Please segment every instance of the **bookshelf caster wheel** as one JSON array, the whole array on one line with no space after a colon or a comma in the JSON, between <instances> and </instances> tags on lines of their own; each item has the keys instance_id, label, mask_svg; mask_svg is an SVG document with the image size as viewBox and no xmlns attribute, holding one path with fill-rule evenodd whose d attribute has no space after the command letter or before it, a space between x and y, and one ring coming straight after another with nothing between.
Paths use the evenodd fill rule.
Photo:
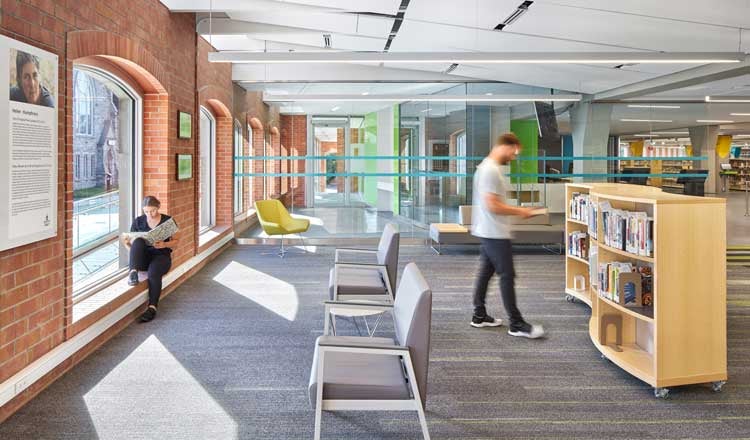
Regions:
<instances>
[{"instance_id":1,"label":"bookshelf caster wheel","mask_svg":"<svg viewBox=\"0 0 750 440\"><path fill-rule=\"evenodd\" d=\"M565 296L565 300L568 302L574 302L574 298L570 295L569 294Z\"/></svg>"},{"instance_id":2,"label":"bookshelf caster wheel","mask_svg":"<svg viewBox=\"0 0 750 440\"><path fill-rule=\"evenodd\" d=\"M719 392L723 389L722 388L726 383L726 381L714 381L716 382L712 382L711 387L712 385L712 390L715 392Z\"/></svg>"},{"instance_id":3,"label":"bookshelf caster wheel","mask_svg":"<svg viewBox=\"0 0 750 440\"><path fill-rule=\"evenodd\" d=\"M600 355L600 356L602 360L607 361L609 361L609 359L603 354Z\"/></svg>"},{"instance_id":4,"label":"bookshelf caster wheel","mask_svg":"<svg viewBox=\"0 0 750 440\"><path fill-rule=\"evenodd\" d=\"M666 399L669 393L669 389L667 388L654 388L654 396L657 398Z\"/></svg>"}]
</instances>

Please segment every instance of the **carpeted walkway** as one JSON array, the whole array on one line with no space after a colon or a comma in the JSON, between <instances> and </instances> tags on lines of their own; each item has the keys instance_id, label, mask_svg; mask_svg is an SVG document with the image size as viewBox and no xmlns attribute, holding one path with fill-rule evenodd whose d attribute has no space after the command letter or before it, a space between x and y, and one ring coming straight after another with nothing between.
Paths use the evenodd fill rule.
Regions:
<instances>
[{"instance_id":1,"label":"carpeted walkway","mask_svg":"<svg viewBox=\"0 0 750 440\"><path fill-rule=\"evenodd\" d=\"M259 254L270 249L234 246L163 301L158 319L150 324L133 324L41 394L0 427L0 439L312 439L313 418L306 392L314 341L324 326L321 302L325 297L332 248L318 248L316 254L291 254L284 260ZM518 340L497 329L476 330L468 327L475 255L456 251L437 257L423 247L402 247L401 264L416 260L434 290L432 341L427 417L433 439L730 439L750 437L750 268L729 267L728 306L729 382L721 393L713 393L707 385L674 388L668 400L655 400L651 388L599 357L587 334L588 307L565 302L563 293L564 257L541 253L516 256L520 306L529 321L544 323L550 337L540 341ZM324 413L323 423L325 439L421 439L416 413ZM491 310L501 317L496 282L492 284ZM339 332L355 332L354 327L339 321Z\"/></svg>"}]
</instances>

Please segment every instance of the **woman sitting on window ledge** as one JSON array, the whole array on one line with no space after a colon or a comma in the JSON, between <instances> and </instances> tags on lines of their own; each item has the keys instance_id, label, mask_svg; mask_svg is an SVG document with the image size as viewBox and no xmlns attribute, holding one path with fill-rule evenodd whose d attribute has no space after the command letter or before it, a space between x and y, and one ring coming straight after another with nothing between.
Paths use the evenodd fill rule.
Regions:
<instances>
[{"instance_id":1,"label":"woman sitting on window ledge","mask_svg":"<svg viewBox=\"0 0 750 440\"><path fill-rule=\"evenodd\" d=\"M148 307L140 318L140 322L147 322L155 319L158 303L162 289L162 278L169 270L171 266L171 252L177 246L177 241L173 236L162 241L158 241L150 245L142 238L131 239L125 235L122 240L124 245L129 249L129 266L130 270L128 284L133 286L138 284L138 271L148 271L149 302ZM142 207L144 214L135 218L129 232L147 232L172 218L159 212L160 202L155 196L148 196L143 199Z\"/></svg>"}]
</instances>

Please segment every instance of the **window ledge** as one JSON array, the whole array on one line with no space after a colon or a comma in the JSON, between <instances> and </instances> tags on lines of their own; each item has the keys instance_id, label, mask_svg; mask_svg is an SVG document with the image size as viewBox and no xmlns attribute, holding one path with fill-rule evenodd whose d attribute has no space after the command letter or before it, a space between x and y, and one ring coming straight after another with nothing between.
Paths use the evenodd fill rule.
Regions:
<instances>
[{"instance_id":1,"label":"window ledge","mask_svg":"<svg viewBox=\"0 0 750 440\"><path fill-rule=\"evenodd\" d=\"M147 290L146 284L140 284L136 286L129 286L127 275L117 281L101 289L82 301L73 305L72 322L74 324L90 316L95 312L109 305L114 304L114 302L129 293L133 293ZM146 278L140 277L142 280ZM128 299L131 295L127 295Z\"/></svg>"},{"instance_id":2,"label":"window ledge","mask_svg":"<svg viewBox=\"0 0 750 440\"><path fill-rule=\"evenodd\" d=\"M198 242L199 252L203 249L204 246L206 246L221 236L228 231L232 229L231 225L218 225L199 234L199 244Z\"/></svg>"},{"instance_id":3,"label":"window ledge","mask_svg":"<svg viewBox=\"0 0 750 440\"><path fill-rule=\"evenodd\" d=\"M247 220L252 219L256 217L256 210L254 209L248 209L247 211L241 212L235 215L234 219L235 223L241 222Z\"/></svg>"}]
</instances>

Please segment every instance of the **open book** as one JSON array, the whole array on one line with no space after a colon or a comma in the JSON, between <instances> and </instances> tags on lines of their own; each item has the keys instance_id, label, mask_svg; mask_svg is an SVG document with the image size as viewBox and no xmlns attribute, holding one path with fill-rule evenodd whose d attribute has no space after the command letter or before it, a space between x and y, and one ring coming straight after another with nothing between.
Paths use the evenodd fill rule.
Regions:
<instances>
[{"instance_id":1,"label":"open book","mask_svg":"<svg viewBox=\"0 0 750 440\"><path fill-rule=\"evenodd\" d=\"M128 237L131 242L137 238L142 238L146 241L148 245L152 245L156 242L163 241L172 236L177 232L179 228L174 220L171 217L170 219L159 225L147 232L129 232L123 233L123 236Z\"/></svg>"}]
</instances>

